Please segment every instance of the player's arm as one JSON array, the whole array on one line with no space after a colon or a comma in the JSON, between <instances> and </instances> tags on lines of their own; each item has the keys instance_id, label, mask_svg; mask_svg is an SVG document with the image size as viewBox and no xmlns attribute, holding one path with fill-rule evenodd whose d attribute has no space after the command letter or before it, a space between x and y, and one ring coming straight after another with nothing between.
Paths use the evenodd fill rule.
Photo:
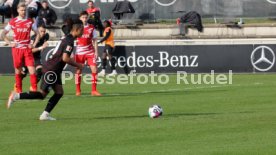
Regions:
<instances>
[{"instance_id":1,"label":"player's arm","mask_svg":"<svg viewBox=\"0 0 276 155\"><path fill-rule=\"evenodd\" d=\"M105 34L107 35L98 42L101 43L105 41L109 38L111 34L111 30L110 30Z\"/></svg>"},{"instance_id":2,"label":"player's arm","mask_svg":"<svg viewBox=\"0 0 276 155\"><path fill-rule=\"evenodd\" d=\"M35 34L38 38L39 33L38 35L38 29L36 24L34 22L32 25L32 30ZM29 45L29 48L33 49L35 46L34 47L33 43L32 41Z\"/></svg>"},{"instance_id":3,"label":"player's arm","mask_svg":"<svg viewBox=\"0 0 276 155\"><path fill-rule=\"evenodd\" d=\"M95 51L95 57L97 58L99 54L98 51L98 42L96 41L98 41L97 37L97 33L94 29L93 33L93 37L92 41Z\"/></svg>"},{"instance_id":4,"label":"player's arm","mask_svg":"<svg viewBox=\"0 0 276 155\"><path fill-rule=\"evenodd\" d=\"M73 50L73 45L67 45L63 50L62 61L70 65L79 68L77 69L82 69L83 67L83 65L75 62L70 56Z\"/></svg>"},{"instance_id":5,"label":"player's arm","mask_svg":"<svg viewBox=\"0 0 276 155\"><path fill-rule=\"evenodd\" d=\"M62 58L62 60L66 63L70 65L79 68L77 69L82 69L83 67L83 65L75 62L67 53L63 53Z\"/></svg>"},{"instance_id":6,"label":"player's arm","mask_svg":"<svg viewBox=\"0 0 276 155\"><path fill-rule=\"evenodd\" d=\"M40 38L39 34L38 36L37 34L35 38L32 38L32 40L35 40L33 44L34 49L33 47L32 49L32 53L35 53L39 51L43 51L44 49L48 47L48 42L47 42L49 39L49 34L47 33L45 37L46 37L46 40L42 46L38 47L36 47L36 46L41 38Z\"/></svg>"},{"instance_id":7,"label":"player's arm","mask_svg":"<svg viewBox=\"0 0 276 155\"><path fill-rule=\"evenodd\" d=\"M11 25L9 23L4 29L1 34L1 39L3 39L6 43L7 44L12 47L16 46L15 45L15 44L11 42L7 36L7 35L11 29Z\"/></svg>"}]
</instances>

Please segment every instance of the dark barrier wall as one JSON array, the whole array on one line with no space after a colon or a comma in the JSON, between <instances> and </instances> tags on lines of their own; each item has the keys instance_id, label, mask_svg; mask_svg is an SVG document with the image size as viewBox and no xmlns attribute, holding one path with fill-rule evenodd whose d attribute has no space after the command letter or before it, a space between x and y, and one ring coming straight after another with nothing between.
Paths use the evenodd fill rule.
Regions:
<instances>
[{"instance_id":1,"label":"dark barrier wall","mask_svg":"<svg viewBox=\"0 0 276 155\"><path fill-rule=\"evenodd\" d=\"M129 17L139 19L166 19L175 18L182 15L184 13L176 13L182 11L196 11L200 13L204 17L276 17L276 0L94 0L96 5L100 7L102 12L102 18L107 19L112 18L112 11L117 1L130 1L135 9L136 11L135 15ZM81 11L85 9L87 5L87 0L48 0L48 1L58 14L61 20L61 18L64 13L70 13L77 14Z\"/></svg>"},{"instance_id":2,"label":"dark barrier wall","mask_svg":"<svg viewBox=\"0 0 276 155\"><path fill-rule=\"evenodd\" d=\"M186 46L181 45L177 46L117 46L115 52L115 57L117 60L117 70L121 73L128 73L135 70L138 73L150 73L152 70L156 73L175 73L178 71L185 71L189 73L197 73L210 72L213 70L216 72L228 72L231 70L236 73L243 72L249 73L262 71L265 72L276 72L275 61L275 55L276 45L194 45ZM3 46L0 50L1 51L0 64L0 74L13 73L11 49ZM43 61L48 58L53 50L53 47L46 50L43 54ZM99 58L98 61L99 67L101 67L101 61ZM72 67L66 67L66 70L72 70ZM103 50L101 46L100 51ZM90 70L86 70L86 72Z\"/></svg>"}]
</instances>

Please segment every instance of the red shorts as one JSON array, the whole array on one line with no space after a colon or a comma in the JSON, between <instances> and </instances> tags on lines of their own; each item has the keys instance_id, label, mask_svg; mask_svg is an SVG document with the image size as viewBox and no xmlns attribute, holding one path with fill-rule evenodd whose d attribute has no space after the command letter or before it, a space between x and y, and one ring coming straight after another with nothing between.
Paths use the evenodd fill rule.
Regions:
<instances>
[{"instance_id":1,"label":"red shorts","mask_svg":"<svg viewBox=\"0 0 276 155\"><path fill-rule=\"evenodd\" d=\"M86 61L89 66L97 66L95 54L93 52L92 54L86 55L75 55L75 61L78 63L85 64Z\"/></svg>"},{"instance_id":2,"label":"red shorts","mask_svg":"<svg viewBox=\"0 0 276 155\"><path fill-rule=\"evenodd\" d=\"M23 65L28 66L34 66L34 59L33 54L31 50L31 49L28 48L26 49L12 48L12 52L14 68L19 68L25 66Z\"/></svg>"}]
</instances>

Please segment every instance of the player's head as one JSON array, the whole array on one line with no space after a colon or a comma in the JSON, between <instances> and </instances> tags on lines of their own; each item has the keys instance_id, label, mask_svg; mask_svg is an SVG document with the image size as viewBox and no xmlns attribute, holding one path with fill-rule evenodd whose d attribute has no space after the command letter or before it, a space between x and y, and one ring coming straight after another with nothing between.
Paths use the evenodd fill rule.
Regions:
<instances>
[{"instance_id":1,"label":"player's head","mask_svg":"<svg viewBox=\"0 0 276 155\"><path fill-rule=\"evenodd\" d=\"M111 21L107 20L105 20L103 24L105 28L109 27L113 26L112 25Z\"/></svg>"},{"instance_id":2,"label":"player's head","mask_svg":"<svg viewBox=\"0 0 276 155\"><path fill-rule=\"evenodd\" d=\"M71 33L75 39L76 38L81 37L83 34L84 28L83 24L81 20L75 20L72 26Z\"/></svg>"},{"instance_id":3,"label":"player's head","mask_svg":"<svg viewBox=\"0 0 276 155\"><path fill-rule=\"evenodd\" d=\"M48 7L48 2L45 0L44 1L43 0L41 4L44 9L47 9Z\"/></svg>"},{"instance_id":4,"label":"player's head","mask_svg":"<svg viewBox=\"0 0 276 155\"><path fill-rule=\"evenodd\" d=\"M38 32L41 37L45 36L46 33L46 29L45 25L40 25L38 28Z\"/></svg>"},{"instance_id":5,"label":"player's head","mask_svg":"<svg viewBox=\"0 0 276 155\"><path fill-rule=\"evenodd\" d=\"M22 3L19 3L17 7L17 11L20 17L24 18L26 14L26 7L25 3L21 2Z\"/></svg>"},{"instance_id":6,"label":"player's head","mask_svg":"<svg viewBox=\"0 0 276 155\"><path fill-rule=\"evenodd\" d=\"M87 3L89 8L93 8L94 6L94 2L91 0L89 0Z\"/></svg>"},{"instance_id":7,"label":"player's head","mask_svg":"<svg viewBox=\"0 0 276 155\"><path fill-rule=\"evenodd\" d=\"M86 11L82 11L79 15L79 19L81 20L84 25L87 24L88 18L88 13Z\"/></svg>"}]
</instances>

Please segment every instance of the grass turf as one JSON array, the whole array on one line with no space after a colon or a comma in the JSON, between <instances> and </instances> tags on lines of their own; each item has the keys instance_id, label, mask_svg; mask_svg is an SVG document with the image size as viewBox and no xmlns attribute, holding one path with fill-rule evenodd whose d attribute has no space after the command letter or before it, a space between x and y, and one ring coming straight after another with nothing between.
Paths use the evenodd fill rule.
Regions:
<instances>
[{"instance_id":1,"label":"grass turf","mask_svg":"<svg viewBox=\"0 0 276 155\"><path fill-rule=\"evenodd\" d=\"M38 117L45 107L47 100L41 101L20 101L13 105L10 110L6 110L4 104L13 85L13 77L4 76L0 77L0 155L56 155L67 154L88 155L95 154L104 155L108 154L113 155L149 155L153 154L176 155L190 154L223 155L266 155L276 154L275 144L276 140L276 106L275 99L276 87L276 74L264 75L250 75L233 75L233 85L176 85L176 76L171 76L169 85L135 85L100 85L99 89L105 97L89 97L90 85L83 85L83 90L86 94L75 98L73 80L65 85L65 95L51 114L59 120L52 122L38 122ZM156 103L160 104L164 110L164 116L158 119L151 119L147 117L147 111L149 106ZM25 84L29 80L25 79ZM25 90L29 87L25 85Z\"/></svg>"}]
</instances>

